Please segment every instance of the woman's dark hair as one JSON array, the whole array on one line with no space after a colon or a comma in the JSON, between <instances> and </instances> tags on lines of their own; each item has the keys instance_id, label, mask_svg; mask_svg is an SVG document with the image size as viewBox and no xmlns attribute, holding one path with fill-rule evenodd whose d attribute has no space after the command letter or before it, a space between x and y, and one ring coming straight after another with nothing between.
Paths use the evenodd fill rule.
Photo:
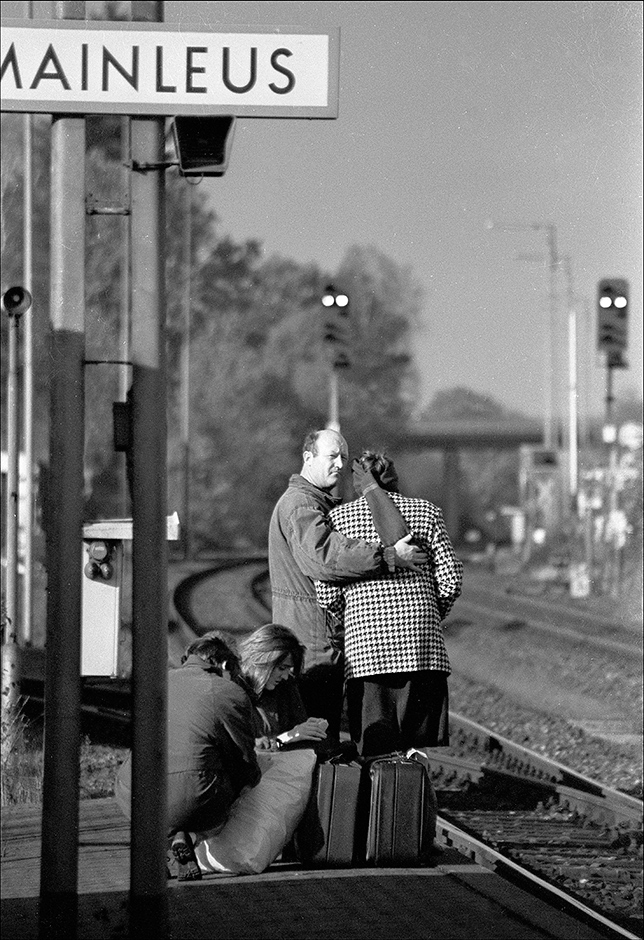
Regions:
<instances>
[{"instance_id":1,"label":"woman's dark hair","mask_svg":"<svg viewBox=\"0 0 644 940\"><path fill-rule=\"evenodd\" d=\"M222 675L222 667L225 662L229 672L234 675L240 671L240 665L239 656L233 650L223 636L215 631L211 631L191 643L187 648L182 660L182 664L192 655L196 656L213 667L218 674Z\"/></svg>"},{"instance_id":2,"label":"woman's dark hair","mask_svg":"<svg viewBox=\"0 0 644 940\"><path fill-rule=\"evenodd\" d=\"M364 450L358 460L363 470L372 472L375 478L382 488L391 492L398 492L398 478L393 461L385 453L366 450Z\"/></svg>"},{"instance_id":3,"label":"woman's dark hair","mask_svg":"<svg viewBox=\"0 0 644 940\"><path fill-rule=\"evenodd\" d=\"M288 656L292 657L295 677L299 676L303 667L305 648L290 629L282 625L270 623L258 628L240 644L240 657L242 674L250 685L257 696L261 695L274 668L282 664Z\"/></svg>"}]
</instances>

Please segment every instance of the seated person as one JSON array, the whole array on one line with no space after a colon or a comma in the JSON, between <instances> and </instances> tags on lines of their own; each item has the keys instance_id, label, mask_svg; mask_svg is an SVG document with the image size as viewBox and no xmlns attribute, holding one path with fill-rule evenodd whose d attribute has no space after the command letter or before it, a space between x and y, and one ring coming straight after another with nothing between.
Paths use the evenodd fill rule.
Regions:
<instances>
[{"instance_id":1,"label":"seated person","mask_svg":"<svg viewBox=\"0 0 644 940\"><path fill-rule=\"evenodd\" d=\"M301 698L296 681L302 670L305 650L291 630L278 624L271 623L258 628L239 645L242 676L254 695L257 713L256 746L261 749L278 749L284 747L300 745L306 741L306 746L313 747L326 739L327 722L323 718L308 717Z\"/></svg>"},{"instance_id":2,"label":"seated person","mask_svg":"<svg viewBox=\"0 0 644 940\"><path fill-rule=\"evenodd\" d=\"M224 822L233 803L245 787L254 787L262 776L255 753L255 736L256 720L251 699L240 679L239 660L220 635L211 633L194 641L187 649L180 668L170 670L168 688L168 819L171 850L178 864L178 880L197 880L202 878L188 831L210 830ZM129 819L131 811L131 755L119 769L115 795L120 808Z\"/></svg>"}]
</instances>

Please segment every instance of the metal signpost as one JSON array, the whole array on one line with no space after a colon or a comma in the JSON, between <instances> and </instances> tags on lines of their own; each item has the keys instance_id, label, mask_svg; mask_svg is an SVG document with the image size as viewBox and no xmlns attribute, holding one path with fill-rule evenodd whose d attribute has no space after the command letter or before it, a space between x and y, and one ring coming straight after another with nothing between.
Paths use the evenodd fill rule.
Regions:
<instances>
[{"instance_id":1,"label":"metal signpost","mask_svg":"<svg viewBox=\"0 0 644 940\"><path fill-rule=\"evenodd\" d=\"M52 416L50 453L51 489L48 495L53 535L49 538L45 744L41 878L41 936L76 937L77 906L80 697L81 574L78 558L82 539L84 338L85 114L118 114L131 117L131 337L133 444L133 788L130 910L130 933L161 938L167 935L166 835L165 814L167 675L166 419L165 412L164 213L165 127L166 117L337 118L338 109L339 30L233 27L221 34L200 26L163 24L163 3L131 3L132 22L85 21L85 3L59 2L56 20L6 20L3 24L0 55L2 111L52 114Z\"/></svg>"}]
</instances>

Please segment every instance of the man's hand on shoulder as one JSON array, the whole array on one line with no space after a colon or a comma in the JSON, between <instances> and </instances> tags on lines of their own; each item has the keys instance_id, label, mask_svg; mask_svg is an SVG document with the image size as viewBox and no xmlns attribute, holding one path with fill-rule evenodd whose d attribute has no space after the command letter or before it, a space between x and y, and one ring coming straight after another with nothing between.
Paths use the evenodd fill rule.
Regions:
<instances>
[{"instance_id":1,"label":"man's hand on shoulder","mask_svg":"<svg viewBox=\"0 0 644 940\"><path fill-rule=\"evenodd\" d=\"M408 534L395 543L394 547L396 554L396 566L417 571L421 570L424 564L428 562L428 557L427 553L416 545L411 543L412 535Z\"/></svg>"}]
</instances>

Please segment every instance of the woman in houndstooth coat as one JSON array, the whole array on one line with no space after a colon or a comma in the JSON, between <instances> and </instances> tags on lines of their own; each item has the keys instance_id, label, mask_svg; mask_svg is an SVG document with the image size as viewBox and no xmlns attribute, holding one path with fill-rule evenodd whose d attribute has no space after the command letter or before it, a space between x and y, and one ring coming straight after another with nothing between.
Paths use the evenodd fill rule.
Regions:
<instances>
[{"instance_id":1,"label":"woman in houndstooth coat","mask_svg":"<svg viewBox=\"0 0 644 940\"><path fill-rule=\"evenodd\" d=\"M420 571L394 569L385 577L342 585L316 581L317 602L340 621L345 630L345 672L350 733L363 757L416 747L443 746L449 744L447 679L451 669L441 626L462 589L463 565L456 557L439 508L428 501L400 495L394 464L386 455L365 451L353 466L355 487L364 494L354 501L335 507L330 514L333 525L349 538L379 541L386 547L400 537L400 525L405 525L417 544L426 550L430 558ZM369 494L376 486L387 491L392 505L384 513L380 504L369 499Z\"/></svg>"}]
</instances>

